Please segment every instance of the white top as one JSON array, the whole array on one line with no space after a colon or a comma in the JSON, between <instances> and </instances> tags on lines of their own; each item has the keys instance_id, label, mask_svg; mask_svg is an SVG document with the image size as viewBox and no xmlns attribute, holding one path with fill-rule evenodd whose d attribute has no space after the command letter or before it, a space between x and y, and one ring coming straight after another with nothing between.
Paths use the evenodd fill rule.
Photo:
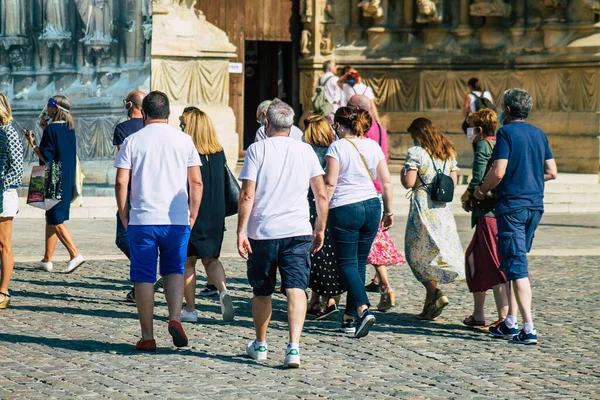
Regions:
<instances>
[{"instance_id":1,"label":"white top","mask_svg":"<svg viewBox=\"0 0 600 400\"><path fill-rule=\"evenodd\" d=\"M326 72L318 81L318 85L324 85L325 89L325 96L327 100L333 107L334 114L340 106L342 101L342 91L338 84L339 77L331 72Z\"/></svg>"},{"instance_id":2,"label":"white top","mask_svg":"<svg viewBox=\"0 0 600 400\"><path fill-rule=\"evenodd\" d=\"M340 170L336 188L332 196L330 203L330 209L367 200L373 198L377 197L377 192L356 148L345 139L340 139L331 144L326 155L335 159L340 163ZM386 158L378 143L370 139L366 138L360 139L352 137L351 141L357 146L372 174L373 180L377 180L377 174L376 169L380 161Z\"/></svg>"},{"instance_id":3,"label":"white top","mask_svg":"<svg viewBox=\"0 0 600 400\"><path fill-rule=\"evenodd\" d=\"M201 162L197 151L190 136L164 123L154 123L147 126L126 138L116 158L114 167L131 170L130 217L129 225L189 225L188 184L188 167L200 166Z\"/></svg>"},{"instance_id":4,"label":"white top","mask_svg":"<svg viewBox=\"0 0 600 400\"><path fill-rule=\"evenodd\" d=\"M475 97L472 93L476 93L479 97L483 97L489 99L493 104L493 99L491 93L487 90L483 92L483 96L481 91L474 91L469 93L468 95L470 99L469 107L470 113L472 113L476 112L475 102L476 98Z\"/></svg>"},{"instance_id":5,"label":"white top","mask_svg":"<svg viewBox=\"0 0 600 400\"><path fill-rule=\"evenodd\" d=\"M371 87L368 86L363 83L358 83L353 86L346 83L343 84L342 106L347 106L350 99L353 95L358 94L364 95L373 101L374 98L374 93Z\"/></svg>"},{"instance_id":6,"label":"white top","mask_svg":"<svg viewBox=\"0 0 600 400\"><path fill-rule=\"evenodd\" d=\"M289 137L301 141L303 141L304 132L295 126L292 126L290 132ZM265 127L264 125L261 125L258 129L256 133L255 139L255 143L268 138L267 137Z\"/></svg>"},{"instance_id":7,"label":"white top","mask_svg":"<svg viewBox=\"0 0 600 400\"><path fill-rule=\"evenodd\" d=\"M256 191L253 207L249 218L248 229L248 237L255 240L277 239L308 235L312 235L313 230L310 221L309 203L307 198L311 178L325 174L317 156L310 145L285 137L276 136L252 144L247 150L244 164L239 179L252 181L256 182Z\"/></svg>"}]
</instances>

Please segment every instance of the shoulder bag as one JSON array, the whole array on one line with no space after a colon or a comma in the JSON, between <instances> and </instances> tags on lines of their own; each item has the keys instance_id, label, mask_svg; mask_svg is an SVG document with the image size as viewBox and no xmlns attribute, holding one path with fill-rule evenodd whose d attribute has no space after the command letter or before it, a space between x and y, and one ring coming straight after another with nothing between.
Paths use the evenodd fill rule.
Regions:
<instances>
[{"instance_id":1,"label":"shoulder bag","mask_svg":"<svg viewBox=\"0 0 600 400\"><path fill-rule=\"evenodd\" d=\"M226 162L224 165L225 173L224 172L225 183L225 215L228 217L237 214L238 210L240 191L240 186L238 180L230 170Z\"/></svg>"}]
</instances>

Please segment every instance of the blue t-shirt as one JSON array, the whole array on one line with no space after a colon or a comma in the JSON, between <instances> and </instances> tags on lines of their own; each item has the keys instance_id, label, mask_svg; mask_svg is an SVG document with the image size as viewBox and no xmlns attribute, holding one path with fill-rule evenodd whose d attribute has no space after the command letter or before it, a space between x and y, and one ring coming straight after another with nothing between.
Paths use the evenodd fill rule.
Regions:
<instances>
[{"instance_id":1,"label":"blue t-shirt","mask_svg":"<svg viewBox=\"0 0 600 400\"><path fill-rule=\"evenodd\" d=\"M496 215L502 215L522 208L543 210L545 161L554 158L549 146L547 138L542 130L526 122L513 122L500 128L496 136L496 144L492 156L493 160L509 160L504 177L496 189L496 206L495 211Z\"/></svg>"},{"instance_id":2,"label":"blue t-shirt","mask_svg":"<svg viewBox=\"0 0 600 400\"><path fill-rule=\"evenodd\" d=\"M114 132L113 143L114 146L122 145L125 139L132 134L144 128L144 123L143 118L132 118L117 125Z\"/></svg>"}]
</instances>

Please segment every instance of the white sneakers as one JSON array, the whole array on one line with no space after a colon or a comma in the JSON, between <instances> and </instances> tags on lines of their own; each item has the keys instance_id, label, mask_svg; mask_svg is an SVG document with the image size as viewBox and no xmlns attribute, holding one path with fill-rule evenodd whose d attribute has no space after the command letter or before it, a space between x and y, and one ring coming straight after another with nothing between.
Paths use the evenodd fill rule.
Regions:
<instances>
[{"instance_id":1,"label":"white sneakers","mask_svg":"<svg viewBox=\"0 0 600 400\"><path fill-rule=\"evenodd\" d=\"M77 269L80 266L85 263L85 259L82 255L78 255L67 263L67 267L61 272L66 273L71 273ZM35 269L43 270L47 272L53 272L53 262L48 262L40 261L35 265Z\"/></svg>"},{"instance_id":2,"label":"white sneakers","mask_svg":"<svg viewBox=\"0 0 600 400\"><path fill-rule=\"evenodd\" d=\"M35 269L43 270L48 272L52 272L53 270L53 263L51 262L47 262L41 261L35 265Z\"/></svg>"},{"instance_id":3,"label":"white sneakers","mask_svg":"<svg viewBox=\"0 0 600 400\"><path fill-rule=\"evenodd\" d=\"M286 368L299 368L300 366L300 353L298 348L290 348L289 345L286 351L286 355L284 359L283 367Z\"/></svg>"},{"instance_id":4,"label":"white sneakers","mask_svg":"<svg viewBox=\"0 0 600 400\"><path fill-rule=\"evenodd\" d=\"M85 260L83 256L79 254L73 259L68 262L67 266L63 271L63 273L71 273L77 269L80 266L85 263Z\"/></svg>"},{"instance_id":5,"label":"white sneakers","mask_svg":"<svg viewBox=\"0 0 600 400\"><path fill-rule=\"evenodd\" d=\"M220 295L220 303L221 307L222 317L224 321L233 321L235 314L231 297L228 292L223 291Z\"/></svg>"},{"instance_id":6,"label":"white sneakers","mask_svg":"<svg viewBox=\"0 0 600 400\"><path fill-rule=\"evenodd\" d=\"M268 352L267 344L258 342L256 339L247 344L246 351L249 356L255 360L259 361L263 361L267 360ZM299 368L301 363L300 360L300 353L298 348L289 346L286 349L286 353L283 364L283 368Z\"/></svg>"},{"instance_id":7,"label":"white sneakers","mask_svg":"<svg viewBox=\"0 0 600 400\"><path fill-rule=\"evenodd\" d=\"M190 322L194 323L198 321L198 319L197 310L192 310L194 311L189 312L184 309L183 308L181 315L181 321L184 322Z\"/></svg>"}]
</instances>

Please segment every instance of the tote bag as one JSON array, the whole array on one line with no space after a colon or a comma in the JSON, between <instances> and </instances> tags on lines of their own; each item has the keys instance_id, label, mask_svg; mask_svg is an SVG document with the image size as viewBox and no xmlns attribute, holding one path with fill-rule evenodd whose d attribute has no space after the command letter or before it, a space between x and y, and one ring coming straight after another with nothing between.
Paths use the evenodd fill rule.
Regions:
<instances>
[{"instance_id":1,"label":"tote bag","mask_svg":"<svg viewBox=\"0 0 600 400\"><path fill-rule=\"evenodd\" d=\"M37 208L41 208L47 211L51 209L62 200L62 187L61 172L62 164L52 161L45 165L39 166L34 166L32 170L27 199L27 204Z\"/></svg>"}]
</instances>

